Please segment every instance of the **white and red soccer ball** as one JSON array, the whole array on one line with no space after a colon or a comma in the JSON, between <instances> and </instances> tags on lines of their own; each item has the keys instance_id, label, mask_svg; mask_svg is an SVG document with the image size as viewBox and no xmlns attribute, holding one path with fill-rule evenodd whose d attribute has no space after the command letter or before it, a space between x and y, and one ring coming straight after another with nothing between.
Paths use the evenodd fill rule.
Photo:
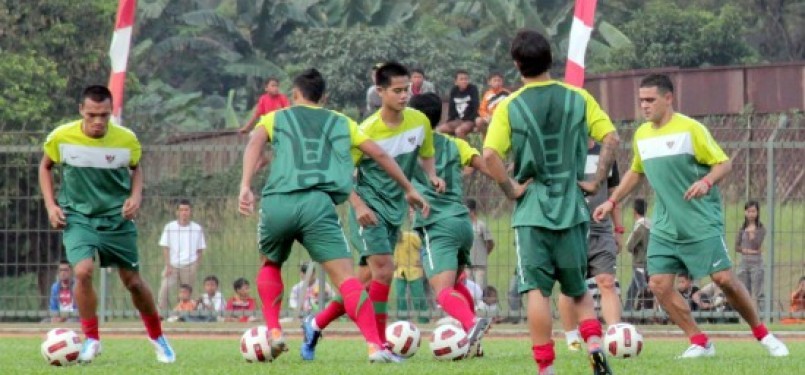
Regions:
<instances>
[{"instance_id":1,"label":"white and red soccer ball","mask_svg":"<svg viewBox=\"0 0 805 375\"><path fill-rule=\"evenodd\" d=\"M643 345L643 337L633 325L626 323L617 323L608 327L604 339L604 347L609 355L618 358L630 358L637 357L641 352Z\"/></svg>"},{"instance_id":2,"label":"white and red soccer ball","mask_svg":"<svg viewBox=\"0 0 805 375\"><path fill-rule=\"evenodd\" d=\"M421 343L421 335L420 331L413 323L406 321L397 321L386 328L385 336L390 350L396 354L406 358L412 357L417 351Z\"/></svg>"},{"instance_id":3,"label":"white and red soccer ball","mask_svg":"<svg viewBox=\"0 0 805 375\"><path fill-rule=\"evenodd\" d=\"M430 348L435 358L441 360L459 360L465 358L470 348L469 339L464 330L451 324L445 324L434 329L430 344Z\"/></svg>"},{"instance_id":4,"label":"white and red soccer ball","mask_svg":"<svg viewBox=\"0 0 805 375\"><path fill-rule=\"evenodd\" d=\"M266 326L263 325L251 328L244 332L240 341L240 351L244 359L249 363L258 362L271 362L273 358L271 347L272 340L271 337L271 332Z\"/></svg>"},{"instance_id":5,"label":"white and red soccer ball","mask_svg":"<svg viewBox=\"0 0 805 375\"><path fill-rule=\"evenodd\" d=\"M51 330L47 333L44 341L41 345L41 354L50 365L55 366L69 366L76 363L82 346L81 338L72 330L64 328L56 328Z\"/></svg>"}]
</instances>

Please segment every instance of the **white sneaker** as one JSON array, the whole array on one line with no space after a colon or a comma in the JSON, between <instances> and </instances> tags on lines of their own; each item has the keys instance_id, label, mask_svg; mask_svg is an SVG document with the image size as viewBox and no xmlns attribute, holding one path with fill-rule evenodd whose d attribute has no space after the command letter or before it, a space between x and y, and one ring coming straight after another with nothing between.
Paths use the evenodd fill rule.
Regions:
<instances>
[{"instance_id":1,"label":"white sneaker","mask_svg":"<svg viewBox=\"0 0 805 375\"><path fill-rule=\"evenodd\" d=\"M101 353L101 342L98 340L87 338L83 343L78 358L78 363L90 363L97 356Z\"/></svg>"},{"instance_id":2,"label":"white sneaker","mask_svg":"<svg viewBox=\"0 0 805 375\"><path fill-rule=\"evenodd\" d=\"M715 356L715 348L712 343L708 343L706 346L702 346L694 344L689 347L684 353L676 358L679 359L695 358L704 357L711 357Z\"/></svg>"},{"instance_id":3,"label":"white sneaker","mask_svg":"<svg viewBox=\"0 0 805 375\"><path fill-rule=\"evenodd\" d=\"M164 363L171 363L175 362L176 358L175 353L170 345L164 335L162 335L155 340L151 340L156 350L157 361Z\"/></svg>"},{"instance_id":4,"label":"white sneaker","mask_svg":"<svg viewBox=\"0 0 805 375\"><path fill-rule=\"evenodd\" d=\"M760 342L769 352L771 356L776 357L784 357L789 355L789 351L786 345L781 341L771 334L767 334Z\"/></svg>"}]
</instances>

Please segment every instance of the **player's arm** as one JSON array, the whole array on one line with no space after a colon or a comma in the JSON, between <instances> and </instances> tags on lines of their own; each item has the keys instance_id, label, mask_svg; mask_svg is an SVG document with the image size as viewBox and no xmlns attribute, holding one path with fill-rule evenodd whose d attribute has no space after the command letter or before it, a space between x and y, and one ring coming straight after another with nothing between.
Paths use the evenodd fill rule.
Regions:
<instances>
[{"instance_id":1,"label":"player's arm","mask_svg":"<svg viewBox=\"0 0 805 375\"><path fill-rule=\"evenodd\" d=\"M617 188L611 193L609 198L595 209L593 214L593 218L596 222L600 221L613 210L615 206L619 206L619 202L633 192L642 182L644 178L644 174L632 170L626 171L626 173Z\"/></svg>"},{"instance_id":2,"label":"player's arm","mask_svg":"<svg viewBox=\"0 0 805 375\"><path fill-rule=\"evenodd\" d=\"M488 129L487 136L484 142L483 153L483 159L490 177L495 181L508 198L514 200L519 198L525 193L527 185L532 181L530 180L521 185L509 177L502 158L509 150L511 146L511 126L509 122L508 109L509 98L500 104L494 113Z\"/></svg>"},{"instance_id":3,"label":"player's arm","mask_svg":"<svg viewBox=\"0 0 805 375\"><path fill-rule=\"evenodd\" d=\"M525 193L527 185L532 181L530 180L523 184L520 184L508 176L505 165L495 149L484 148L484 160L487 166L490 176L498 185L507 197L512 200L518 199Z\"/></svg>"},{"instance_id":4,"label":"player's arm","mask_svg":"<svg viewBox=\"0 0 805 375\"><path fill-rule=\"evenodd\" d=\"M130 220L134 218L139 210L142 200L143 178L142 168L139 164L131 167L131 180L132 185L130 197L125 201L122 210L122 214L125 219Z\"/></svg>"},{"instance_id":5,"label":"player's arm","mask_svg":"<svg viewBox=\"0 0 805 375\"><path fill-rule=\"evenodd\" d=\"M424 171L427 177L430 182L434 187L438 193L443 193L446 189L446 184L444 180L437 175L435 165L435 157L430 157L424 158L420 157L420 166Z\"/></svg>"},{"instance_id":6,"label":"player's arm","mask_svg":"<svg viewBox=\"0 0 805 375\"><path fill-rule=\"evenodd\" d=\"M254 210L254 195L251 189L252 179L257 169L258 163L262 155L264 145L267 143L269 136L265 127L259 125L250 135L249 141L244 152L242 170L241 184L239 198L239 212L244 215L251 215Z\"/></svg>"},{"instance_id":7,"label":"player's arm","mask_svg":"<svg viewBox=\"0 0 805 375\"><path fill-rule=\"evenodd\" d=\"M688 200L698 198L708 194L712 187L723 179L732 170L732 164L728 157L716 142L706 127L700 124L696 124L691 127L690 133L692 137L694 156L697 162L711 167L710 172L705 176L691 185L684 195L684 199Z\"/></svg>"},{"instance_id":8,"label":"player's arm","mask_svg":"<svg viewBox=\"0 0 805 375\"><path fill-rule=\"evenodd\" d=\"M428 217L430 207L428 203L416 190L411 183L406 177L394 159L390 156L379 146L374 142L370 140L366 140L357 147L366 155L375 160L380 167L384 169L389 176L404 190L406 199L410 205L421 210L423 216ZM433 172L435 175L435 166Z\"/></svg>"},{"instance_id":9,"label":"player's arm","mask_svg":"<svg viewBox=\"0 0 805 375\"><path fill-rule=\"evenodd\" d=\"M66 224L66 218L62 210L58 205L55 199L54 186L52 173L52 169L55 164L47 154L44 154L41 160L38 171L40 188L48 215L49 221L53 228L63 228Z\"/></svg>"},{"instance_id":10,"label":"player's arm","mask_svg":"<svg viewBox=\"0 0 805 375\"><path fill-rule=\"evenodd\" d=\"M620 141L615 128L610 119L597 102L588 92L581 90L580 93L584 98L586 105L585 115L588 125L589 136L601 144L601 150L599 156L599 162L594 177L591 181L579 183L580 187L588 193L595 194L603 181L607 178L615 160L617 151Z\"/></svg>"},{"instance_id":11,"label":"player's arm","mask_svg":"<svg viewBox=\"0 0 805 375\"><path fill-rule=\"evenodd\" d=\"M684 199L689 200L698 198L704 196L709 192L713 185L715 185L731 172L732 164L730 160L726 160L717 164L712 165L709 173L701 179L693 183L684 195Z\"/></svg>"}]
</instances>

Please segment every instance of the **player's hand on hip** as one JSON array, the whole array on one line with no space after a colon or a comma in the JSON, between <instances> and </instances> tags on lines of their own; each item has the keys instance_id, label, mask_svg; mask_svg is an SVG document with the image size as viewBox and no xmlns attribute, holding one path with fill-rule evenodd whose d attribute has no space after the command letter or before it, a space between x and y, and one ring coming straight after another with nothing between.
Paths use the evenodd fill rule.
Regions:
<instances>
[{"instance_id":1,"label":"player's hand on hip","mask_svg":"<svg viewBox=\"0 0 805 375\"><path fill-rule=\"evenodd\" d=\"M363 227L372 226L377 225L378 221L373 211L364 203L353 206L358 223Z\"/></svg>"},{"instance_id":2,"label":"player's hand on hip","mask_svg":"<svg viewBox=\"0 0 805 375\"><path fill-rule=\"evenodd\" d=\"M593 220L599 222L605 218L612 211L614 207L613 203L609 201L605 201L605 202L598 206L594 211L592 215Z\"/></svg>"},{"instance_id":3,"label":"player's hand on hip","mask_svg":"<svg viewBox=\"0 0 805 375\"><path fill-rule=\"evenodd\" d=\"M422 213L423 217L428 217L430 209L429 203L414 189L410 189L412 190L406 192L405 197L410 206L418 210Z\"/></svg>"},{"instance_id":4,"label":"player's hand on hip","mask_svg":"<svg viewBox=\"0 0 805 375\"><path fill-rule=\"evenodd\" d=\"M141 202L141 198L132 196L125 200L122 211L122 215L125 219L129 220L134 219L136 215L139 210Z\"/></svg>"},{"instance_id":5,"label":"player's hand on hip","mask_svg":"<svg viewBox=\"0 0 805 375\"><path fill-rule=\"evenodd\" d=\"M685 200L690 200L694 199L699 198L707 194L710 188L707 183L702 180L700 180L693 183L687 191L685 192L684 197Z\"/></svg>"},{"instance_id":6,"label":"player's hand on hip","mask_svg":"<svg viewBox=\"0 0 805 375\"><path fill-rule=\"evenodd\" d=\"M588 181L579 181L577 183L580 189L584 192L590 195L595 195L598 190L600 185L594 182Z\"/></svg>"},{"instance_id":7,"label":"player's hand on hip","mask_svg":"<svg viewBox=\"0 0 805 375\"><path fill-rule=\"evenodd\" d=\"M437 176L433 176L429 178L432 185L433 185L437 192L438 193L444 193L446 189L446 185L445 181L441 178Z\"/></svg>"},{"instance_id":8,"label":"player's hand on hip","mask_svg":"<svg viewBox=\"0 0 805 375\"><path fill-rule=\"evenodd\" d=\"M533 178L528 180L521 184L514 179L510 179L512 187L512 194L507 198L514 200L516 200L523 196L527 190L528 186L533 182Z\"/></svg>"},{"instance_id":9,"label":"player's hand on hip","mask_svg":"<svg viewBox=\"0 0 805 375\"><path fill-rule=\"evenodd\" d=\"M254 211L254 207L255 201L254 195L250 188L242 188L239 197L239 211L242 215L246 216L250 216Z\"/></svg>"},{"instance_id":10,"label":"player's hand on hip","mask_svg":"<svg viewBox=\"0 0 805 375\"><path fill-rule=\"evenodd\" d=\"M64 228L66 225L66 217L62 209L59 206L55 205L47 208L49 222L53 228L58 229Z\"/></svg>"}]
</instances>

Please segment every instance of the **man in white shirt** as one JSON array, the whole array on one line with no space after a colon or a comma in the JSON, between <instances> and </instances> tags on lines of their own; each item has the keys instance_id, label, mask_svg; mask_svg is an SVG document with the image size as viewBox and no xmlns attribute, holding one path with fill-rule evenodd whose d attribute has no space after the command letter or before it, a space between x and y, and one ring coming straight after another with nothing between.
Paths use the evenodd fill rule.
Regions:
<instances>
[{"instance_id":1,"label":"man in white shirt","mask_svg":"<svg viewBox=\"0 0 805 375\"><path fill-rule=\"evenodd\" d=\"M315 269L311 274L306 286L305 280L308 269L307 263L300 266L300 282L293 286L289 299L289 307L293 310L297 311L299 316L303 316L313 311L319 310L319 306L320 284L316 276ZM331 286L325 282L325 303L329 301L334 295ZM302 309L300 309L300 301L302 304Z\"/></svg>"},{"instance_id":2,"label":"man in white shirt","mask_svg":"<svg viewBox=\"0 0 805 375\"><path fill-rule=\"evenodd\" d=\"M175 302L178 293L177 286L181 284L194 285L196 273L202 257L202 252L206 247L203 229L199 224L191 221L192 206L189 200L184 199L179 201L176 214L178 219L166 225L161 236L159 243L163 250L165 264L158 296L158 306L160 310L166 310L170 308L171 302Z\"/></svg>"}]
</instances>

